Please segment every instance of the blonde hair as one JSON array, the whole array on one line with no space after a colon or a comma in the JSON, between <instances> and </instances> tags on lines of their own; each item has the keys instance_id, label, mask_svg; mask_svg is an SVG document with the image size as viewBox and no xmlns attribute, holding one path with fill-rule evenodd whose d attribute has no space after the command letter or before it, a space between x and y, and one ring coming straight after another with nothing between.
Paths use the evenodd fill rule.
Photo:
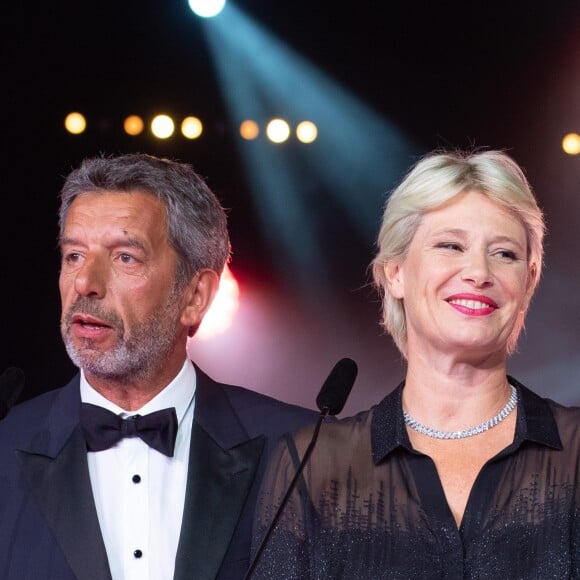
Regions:
<instances>
[{"instance_id":1,"label":"blonde hair","mask_svg":"<svg viewBox=\"0 0 580 580\"><path fill-rule=\"evenodd\" d=\"M382 297L382 326L391 336L402 354L406 357L407 332L403 300L390 295L385 275L385 266L393 261L404 258L424 213L434 210L463 192L470 190L479 192L510 211L522 224L526 231L528 252L527 259L534 277L531 281L533 293L540 279L543 259L543 239L545 231L544 219L530 186L522 170L513 159L501 151L454 152L438 151L426 156L413 166L398 187L392 191L385 206L377 242L378 252L371 264L375 284ZM507 352L513 352L524 323L525 311L512 333Z\"/></svg>"}]
</instances>

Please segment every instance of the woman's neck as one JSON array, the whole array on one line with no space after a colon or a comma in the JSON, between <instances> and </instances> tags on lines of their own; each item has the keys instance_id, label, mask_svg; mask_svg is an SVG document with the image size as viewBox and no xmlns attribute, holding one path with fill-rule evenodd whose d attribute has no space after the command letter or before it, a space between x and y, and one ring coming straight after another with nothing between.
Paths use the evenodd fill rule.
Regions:
<instances>
[{"instance_id":1,"label":"woman's neck","mask_svg":"<svg viewBox=\"0 0 580 580\"><path fill-rule=\"evenodd\" d=\"M506 369L505 358L494 364L491 358L486 364L475 366L469 362L450 357L427 361L423 358L410 356L403 395L403 407L416 420L436 429L447 430L459 429L472 426L488 419L497 413L507 402L510 392L506 377Z\"/></svg>"}]
</instances>

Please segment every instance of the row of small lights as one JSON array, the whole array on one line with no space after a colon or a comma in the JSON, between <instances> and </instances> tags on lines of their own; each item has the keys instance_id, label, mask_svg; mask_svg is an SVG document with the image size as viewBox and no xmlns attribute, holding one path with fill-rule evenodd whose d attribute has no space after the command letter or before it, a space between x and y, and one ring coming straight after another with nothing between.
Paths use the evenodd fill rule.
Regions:
<instances>
[{"instance_id":1,"label":"row of small lights","mask_svg":"<svg viewBox=\"0 0 580 580\"><path fill-rule=\"evenodd\" d=\"M271 119L266 125L264 132L267 138L274 143L283 143L289 140L292 134L292 129L288 122L280 118ZM152 135L159 139L167 139L175 135L176 123L169 115L161 114L154 117L149 125ZM182 136L188 139L197 139L203 134L203 123L198 117L188 116L181 121L180 128ZM306 144L314 142L317 138L318 132L317 126L311 121L301 121L295 128L295 134L298 141ZM79 135L84 133L87 128L87 121L84 115L78 112L71 112L66 117L64 123L65 128L70 134ZM141 135L145 129L145 121L139 115L130 115L123 121L123 128L126 134L132 136ZM239 131L241 137L246 140L253 140L258 138L260 134L260 128L257 122L250 120L245 120L240 124Z\"/></svg>"},{"instance_id":2,"label":"row of small lights","mask_svg":"<svg viewBox=\"0 0 580 580\"><path fill-rule=\"evenodd\" d=\"M265 136L274 143L284 143L290 138L292 131L288 122L280 118L271 119L265 126ZM158 139L167 139L173 136L175 132L175 122L169 115L161 114L154 117L150 124L151 133ZM193 140L199 138L203 132L203 123L198 117L188 116L181 121L180 129L183 137ZM301 142L306 144L314 142L318 135L318 129L312 121L302 121L295 128L296 138ZM85 116L77 111L67 114L64 125L67 131L76 135L81 134L87 129L87 122ZM131 115L125 118L123 125L124 131L131 136L139 136L145 129L145 122L139 115ZM570 155L580 154L580 135L576 133L568 133L562 140L562 148L564 152ZM246 140L253 140L259 137L260 129L259 124L252 120L245 120L240 124L239 131L241 137Z\"/></svg>"}]
</instances>

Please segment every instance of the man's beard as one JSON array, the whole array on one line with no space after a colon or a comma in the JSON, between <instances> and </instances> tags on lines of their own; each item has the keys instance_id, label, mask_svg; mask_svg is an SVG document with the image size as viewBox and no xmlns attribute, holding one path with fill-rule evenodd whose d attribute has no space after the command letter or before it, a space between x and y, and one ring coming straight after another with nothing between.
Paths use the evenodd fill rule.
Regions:
<instances>
[{"instance_id":1,"label":"man's beard","mask_svg":"<svg viewBox=\"0 0 580 580\"><path fill-rule=\"evenodd\" d=\"M126 330L122 320L115 311L106 310L97 300L79 296L68 310L61 323L61 332L67 352L73 363L84 371L99 377L118 380L128 380L141 379L149 376L162 365L176 345L180 314L178 306L179 302L178 292L174 289L163 307L158 311L150 315L144 320L132 326L130 330L130 337L126 338ZM74 343L71 332L72 318L77 312L93 316L110 326L115 332L117 336L116 346L106 352L94 347L91 339L82 339L82 347Z\"/></svg>"}]
</instances>

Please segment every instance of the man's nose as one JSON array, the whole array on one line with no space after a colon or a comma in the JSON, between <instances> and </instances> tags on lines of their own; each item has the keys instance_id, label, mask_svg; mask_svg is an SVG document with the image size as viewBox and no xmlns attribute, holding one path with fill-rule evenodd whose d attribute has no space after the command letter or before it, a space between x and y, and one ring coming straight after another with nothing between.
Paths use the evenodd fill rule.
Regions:
<instances>
[{"instance_id":1,"label":"man's nose","mask_svg":"<svg viewBox=\"0 0 580 580\"><path fill-rule=\"evenodd\" d=\"M104 298L107 286L107 270L102 258L95 256L86 256L82 264L76 274L74 284L75 290L80 296L98 298Z\"/></svg>"}]
</instances>

